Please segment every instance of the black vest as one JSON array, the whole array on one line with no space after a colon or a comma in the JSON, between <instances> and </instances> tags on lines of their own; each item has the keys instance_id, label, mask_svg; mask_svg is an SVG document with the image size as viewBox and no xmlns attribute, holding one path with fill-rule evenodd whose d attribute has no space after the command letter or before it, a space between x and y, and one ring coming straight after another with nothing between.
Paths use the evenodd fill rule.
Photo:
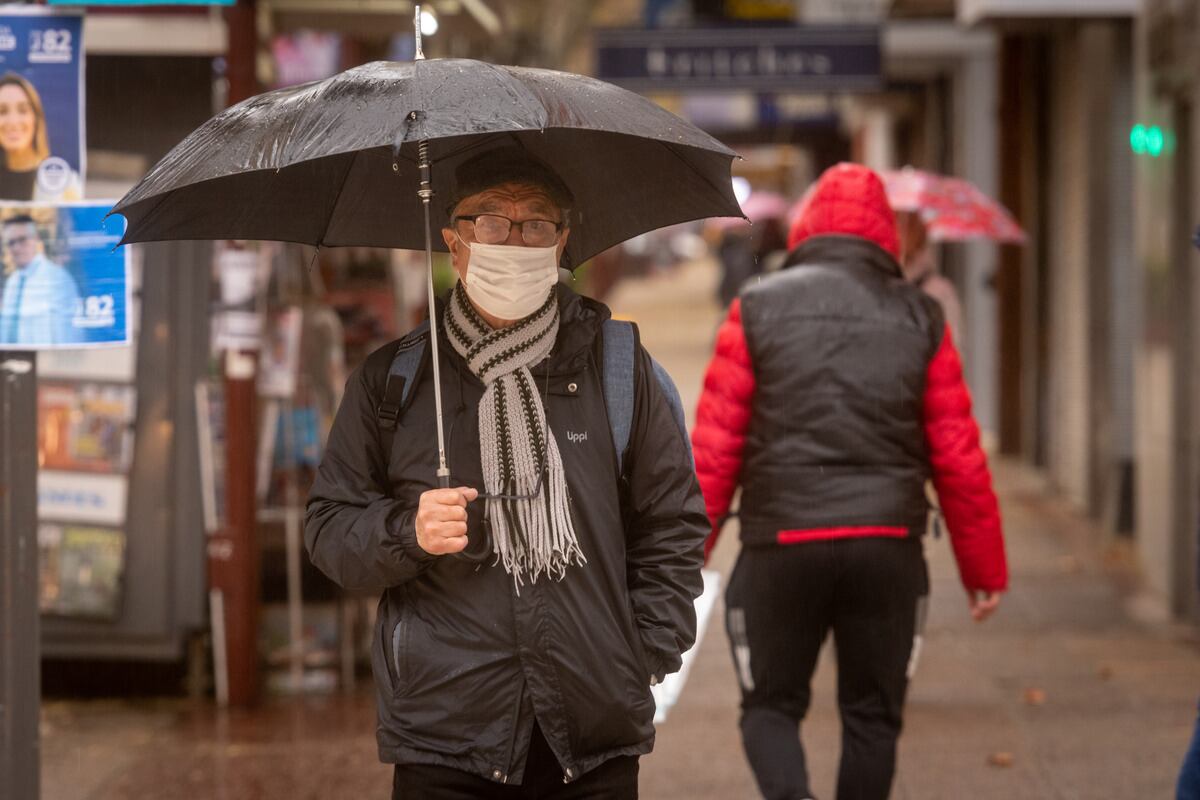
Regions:
<instances>
[{"instance_id":1,"label":"black vest","mask_svg":"<svg viewBox=\"0 0 1200 800\"><path fill-rule=\"evenodd\" d=\"M743 542L750 544L775 542L778 531L867 526L905 527L915 536L924 531L927 512L924 484L929 475L923 418L926 371L945 332L942 312L935 301L904 280L896 260L875 244L855 236L820 236L799 245L789 257L786 268L741 292L742 319L757 384L742 473L741 525Z\"/></svg>"}]
</instances>

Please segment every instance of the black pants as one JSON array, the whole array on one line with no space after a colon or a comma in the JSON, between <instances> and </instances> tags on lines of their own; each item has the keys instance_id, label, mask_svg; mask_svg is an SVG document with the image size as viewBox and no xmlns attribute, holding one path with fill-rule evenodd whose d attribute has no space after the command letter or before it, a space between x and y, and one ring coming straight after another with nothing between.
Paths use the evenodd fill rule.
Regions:
<instances>
[{"instance_id":1,"label":"black pants","mask_svg":"<svg viewBox=\"0 0 1200 800\"><path fill-rule=\"evenodd\" d=\"M837 800L884 800L890 792L907 683L906 668L912 651L917 601L927 591L928 579L920 540L913 539L862 538L813 542L781 547L743 548L726 592L727 628L742 691L741 731L746 755L766 800L799 800L812 797L798 728L811 703L810 685L821 645L831 629L835 638L838 672L838 700L843 729Z\"/></svg>"},{"instance_id":2,"label":"black pants","mask_svg":"<svg viewBox=\"0 0 1200 800\"><path fill-rule=\"evenodd\" d=\"M564 783L562 768L535 724L521 786L499 784L463 771L445 767L416 764L399 765L395 767L392 800L637 800L639 763L636 755L613 758L570 783Z\"/></svg>"}]
</instances>

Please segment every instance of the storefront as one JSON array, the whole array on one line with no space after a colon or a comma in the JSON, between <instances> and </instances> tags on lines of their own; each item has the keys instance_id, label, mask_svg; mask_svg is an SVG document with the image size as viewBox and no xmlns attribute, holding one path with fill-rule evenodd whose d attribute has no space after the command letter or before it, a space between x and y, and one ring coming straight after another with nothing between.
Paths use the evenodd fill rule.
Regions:
<instances>
[{"instance_id":1,"label":"storefront","mask_svg":"<svg viewBox=\"0 0 1200 800\"><path fill-rule=\"evenodd\" d=\"M1200 365L1196 317L1200 310L1200 282L1196 277L1200 256L1192 242L1200 214L1200 187L1196 175L1199 127L1196 120L1200 35L1194 11L1165 2L1148 2L1137 31L1138 72L1136 114L1131 126L1129 145L1135 150L1137 259L1141 283L1142 322L1136 343L1137 452L1139 473L1137 500L1138 555L1158 608L1166 615L1200 620L1197 596L1197 531L1200 519L1200 417L1196 411Z\"/></svg>"}]
</instances>

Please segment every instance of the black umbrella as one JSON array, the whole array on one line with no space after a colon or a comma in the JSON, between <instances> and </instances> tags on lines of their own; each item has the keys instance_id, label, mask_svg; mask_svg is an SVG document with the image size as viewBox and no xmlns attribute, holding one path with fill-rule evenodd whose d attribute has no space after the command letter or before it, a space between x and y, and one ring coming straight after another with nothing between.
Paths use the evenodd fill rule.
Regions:
<instances>
[{"instance_id":1,"label":"black umbrella","mask_svg":"<svg viewBox=\"0 0 1200 800\"><path fill-rule=\"evenodd\" d=\"M322 246L371 246L408 249L445 249L442 240L432 241L431 224L446 225L446 209L431 197L447 198L456 165L486 149L517 144L557 170L575 197L571 232L563 258L573 267L606 248L652 229L709 216L741 216L730 182L731 150L700 130L644 98L604 82L575 74L457 59L410 62L374 62L325 80L265 93L227 109L197 129L165 156L113 209L129 221L122 243L192 239L280 240ZM450 482L444 452L436 335L432 339L439 441L439 485Z\"/></svg>"},{"instance_id":2,"label":"black umbrella","mask_svg":"<svg viewBox=\"0 0 1200 800\"><path fill-rule=\"evenodd\" d=\"M655 228L708 216L742 216L731 188L730 163L735 154L710 136L643 97L590 77L548 70L498 66L470 59L367 63L326 80L264 93L226 110L197 129L167 155L113 209L129 220L124 242L188 239L268 239L327 246L372 246L422 250L426 233L418 195L420 142L427 142L435 195L446 199L456 165L487 147L518 144L560 173L578 203L565 258L571 267L613 245ZM445 208L433 203L433 224L445 224Z\"/></svg>"}]
</instances>

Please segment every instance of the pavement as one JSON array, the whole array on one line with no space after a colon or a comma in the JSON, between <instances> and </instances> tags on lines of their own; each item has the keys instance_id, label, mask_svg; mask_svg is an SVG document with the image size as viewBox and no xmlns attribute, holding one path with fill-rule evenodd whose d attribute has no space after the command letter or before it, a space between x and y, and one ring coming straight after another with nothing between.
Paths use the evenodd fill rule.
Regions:
<instances>
[{"instance_id":1,"label":"pavement","mask_svg":"<svg viewBox=\"0 0 1200 800\"><path fill-rule=\"evenodd\" d=\"M1200 633L1195 628L1141 623L1131 614L1137 574L1121 547L1051 496L1037 475L1014 464L996 461L994 470L1004 518L1012 584L996 616L982 625L971 622L946 538L926 541L932 581L931 609L919 669L911 687L893 797L899 800L1066 800L1072 798L1169 798L1194 723L1200 687ZM56 699L45 703L42 727L42 797L54 800L213 798L220 800L287 800L388 797L390 771L375 760L373 698L367 686L351 694L272 698L253 712L221 712L206 701L179 699L81 701ZM718 604L680 701L659 729L655 752L642 760L641 796L653 800L735 800L758 797L737 736L737 687ZM609 300L616 313L639 322L644 343L675 377L689 413L695 405L720 314L712 301L717 276L712 264L701 260L671 272L623 283ZM840 740L833 665L827 648L815 677L813 707L802 731L818 798L832 798ZM712 565L727 576L737 554L736 530L728 529L714 553Z\"/></svg>"}]
</instances>

